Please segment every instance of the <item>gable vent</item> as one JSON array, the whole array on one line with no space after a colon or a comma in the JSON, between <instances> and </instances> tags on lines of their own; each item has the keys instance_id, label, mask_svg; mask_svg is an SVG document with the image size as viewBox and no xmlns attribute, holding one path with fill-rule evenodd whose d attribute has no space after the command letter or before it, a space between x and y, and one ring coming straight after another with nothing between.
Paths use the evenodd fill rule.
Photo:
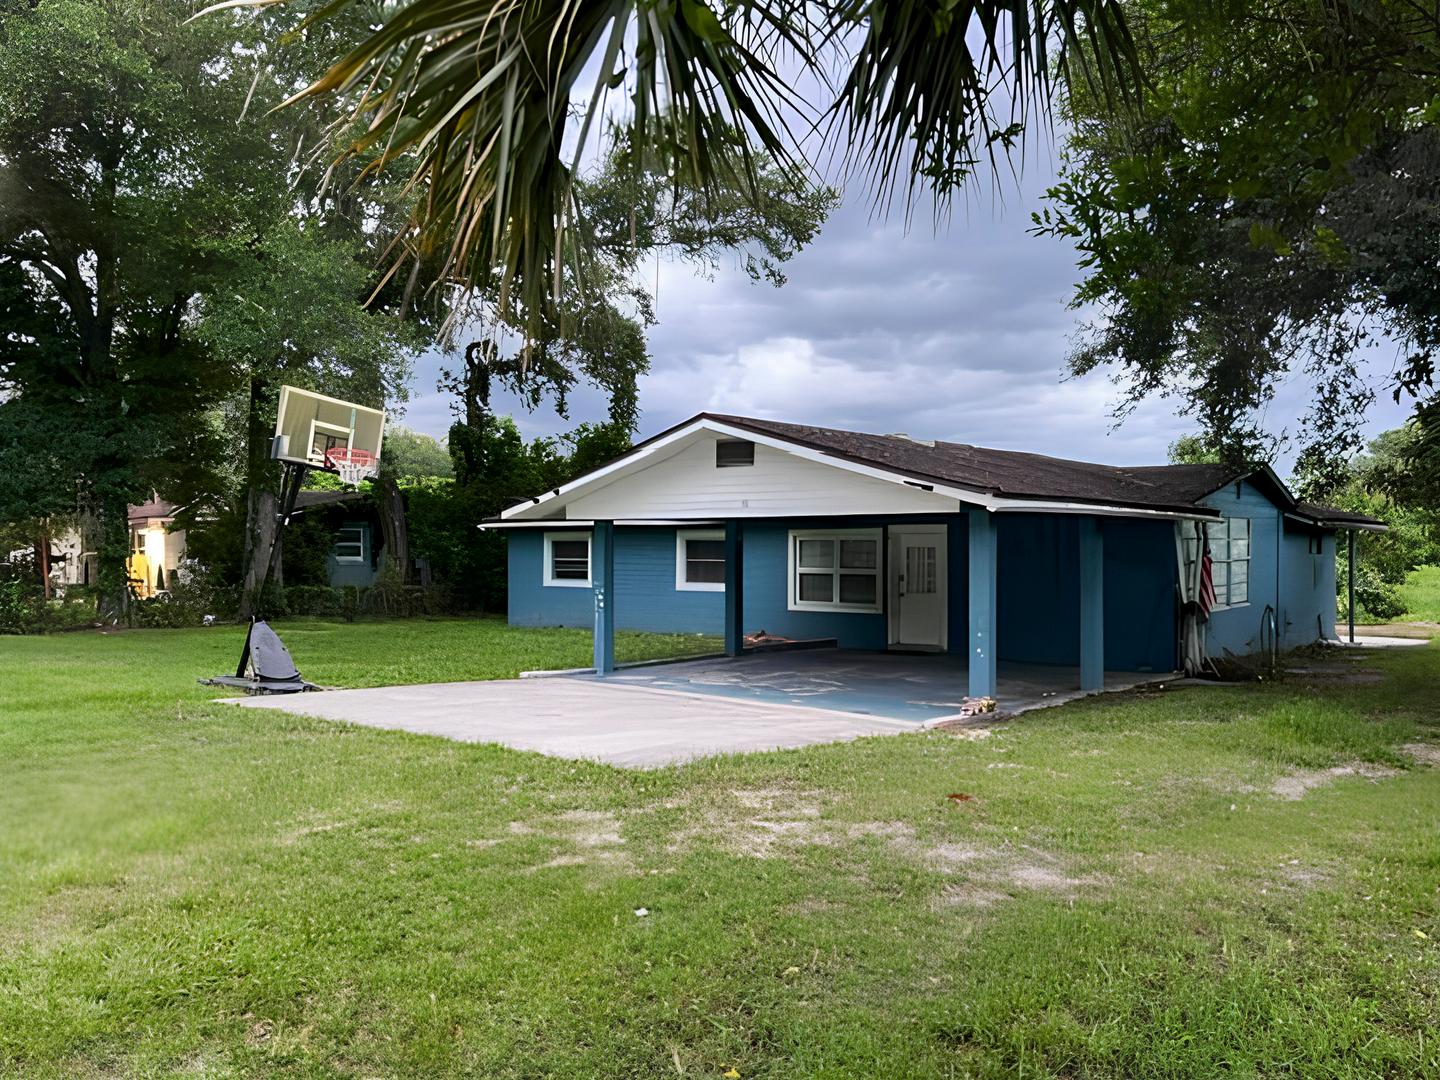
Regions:
<instances>
[{"instance_id":1,"label":"gable vent","mask_svg":"<svg viewBox=\"0 0 1440 1080\"><path fill-rule=\"evenodd\" d=\"M716 442L716 468L747 466L754 465L754 457L755 445L749 441L739 440L721 440Z\"/></svg>"}]
</instances>

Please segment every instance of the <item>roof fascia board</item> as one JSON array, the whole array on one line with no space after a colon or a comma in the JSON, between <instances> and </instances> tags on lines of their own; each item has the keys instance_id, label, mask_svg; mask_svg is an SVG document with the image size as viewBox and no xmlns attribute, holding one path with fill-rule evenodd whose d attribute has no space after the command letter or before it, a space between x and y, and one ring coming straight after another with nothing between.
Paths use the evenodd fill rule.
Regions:
<instances>
[{"instance_id":1,"label":"roof fascia board","mask_svg":"<svg viewBox=\"0 0 1440 1080\"><path fill-rule=\"evenodd\" d=\"M597 523L590 519L539 519L516 521L485 521L476 526L480 531L536 529L561 530L567 528L591 528ZM612 524L623 527L698 527L724 525L724 520L712 518L697 519L616 519Z\"/></svg>"},{"instance_id":2,"label":"roof fascia board","mask_svg":"<svg viewBox=\"0 0 1440 1080\"><path fill-rule=\"evenodd\" d=\"M1212 521L1222 516L1217 509L1208 513L1147 509L1098 504L1021 500L1007 500L995 508L998 512L1015 513L1052 513L1076 515L1174 520Z\"/></svg>"}]
</instances>

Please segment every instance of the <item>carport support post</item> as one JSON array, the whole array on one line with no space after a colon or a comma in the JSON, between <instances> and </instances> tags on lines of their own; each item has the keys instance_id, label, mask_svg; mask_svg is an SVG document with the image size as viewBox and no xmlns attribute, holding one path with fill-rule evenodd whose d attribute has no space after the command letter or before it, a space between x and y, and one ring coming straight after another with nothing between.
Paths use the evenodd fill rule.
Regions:
<instances>
[{"instance_id":1,"label":"carport support post","mask_svg":"<svg viewBox=\"0 0 1440 1080\"><path fill-rule=\"evenodd\" d=\"M1348 637L1351 644L1355 644L1355 575L1356 545L1356 530L1352 529L1347 532L1348 553L1347 566L1347 599Z\"/></svg>"},{"instance_id":2,"label":"carport support post","mask_svg":"<svg viewBox=\"0 0 1440 1080\"><path fill-rule=\"evenodd\" d=\"M730 520L725 523L725 652L728 657L740 656L744 649L743 602L743 535L741 521Z\"/></svg>"},{"instance_id":3,"label":"carport support post","mask_svg":"<svg viewBox=\"0 0 1440 1080\"><path fill-rule=\"evenodd\" d=\"M995 697L997 684L996 629L997 618L996 591L998 547L994 517L990 511L972 507L969 512L968 546L969 612L968 692L970 697Z\"/></svg>"},{"instance_id":4,"label":"carport support post","mask_svg":"<svg viewBox=\"0 0 1440 1080\"><path fill-rule=\"evenodd\" d=\"M1080 658L1080 685L1082 691L1098 691L1104 688L1103 536L1099 521L1093 517L1080 517L1079 522Z\"/></svg>"},{"instance_id":5,"label":"carport support post","mask_svg":"<svg viewBox=\"0 0 1440 1080\"><path fill-rule=\"evenodd\" d=\"M614 637L614 525L608 521L596 521L593 527L591 550L591 570L595 609L593 640L594 659L593 665L597 675L607 675L615 670Z\"/></svg>"}]
</instances>

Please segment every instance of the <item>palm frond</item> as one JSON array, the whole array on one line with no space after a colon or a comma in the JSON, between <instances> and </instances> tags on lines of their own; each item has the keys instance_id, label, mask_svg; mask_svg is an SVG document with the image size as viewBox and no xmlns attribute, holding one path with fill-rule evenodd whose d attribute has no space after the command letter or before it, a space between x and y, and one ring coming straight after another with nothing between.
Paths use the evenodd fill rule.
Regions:
<instances>
[{"instance_id":1,"label":"palm frond","mask_svg":"<svg viewBox=\"0 0 1440 1080\"><path fill-rule=\"evenodd\" d=\"M343 122L367 124L344 152L363 158L368 173L408 168L417 208L404 250L444 266L443 284L494 291L503 315L518 326L553 303L567 251L583 253L585 244L566 243L578 220L574 176L595 120L616 96L622 136L648 145L678 182L706 191L726 169L755 180L750 147L790 167L808 166L834 150L880 194L949 187L1014 129L996 123L991 104L1000 92L1022 118L1047 98L1052 69L1096 75L1105 87L1133 88L1138 68L1119 4L1111 0L824 0L730 0L722 6L699 0L412 0L298 97L332 96L348 104ZM825 61L838 55L846 74L832 88ZM333 0L310 18L320 20L359 0ZM807 101L800 86L818 86L834 100ZM827 116L823 139L811 137Z\"/></svg>"}]
</instances>

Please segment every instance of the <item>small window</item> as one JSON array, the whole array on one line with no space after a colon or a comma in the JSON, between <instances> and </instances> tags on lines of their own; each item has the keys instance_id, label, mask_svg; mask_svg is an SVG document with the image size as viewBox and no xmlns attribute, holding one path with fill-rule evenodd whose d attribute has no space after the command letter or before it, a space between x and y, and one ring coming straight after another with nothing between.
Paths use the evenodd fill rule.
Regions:
<instances>
[{"instance_id":1,"label":"small window","mask_svg":"<svg viewBox=\"0 0 1440 1080\"><path fill-rule=\"evenodd\" d=\"M676 536L676 589L683 591L706 591L723 592L725 587L726 563L726 546L723 530L678 530Z\"/></svg>"},{"instance_id":2,"label":"small window","mask_svg":"<svg viewBox=\"0 0 1440 1080\"><path fill-rule=\"evenodd\" d=\"M366 530L363 525L345 525L337 531L333 548L333 555L338 562L354 563L363 562L366 557L365 548Z\"/></svg>"},{"instance_id":3,"label":"small window","mask_svg":"<svg viewBox=\"0 0 1440 1080\"><path fill-rule=\"evenodd\" d=\"M840 532L794 531L790 533L790 573L789 604L790 610L822 610L863 613L880 612L880 552L881 536L879 530L853 530Z\"/></svg>"},{"instance_id":4,"label":"small window","mask_svg":"<svg viewBox=\"0 0 1440 1080\"><path fill-rule=\"evenodd\" d=\"M716 468L747 466L753 466L755 446L752 442L740 440L721 440L716 443Z\"/></svg>"},{"instance_id":5,"label":"small window","mask_svg":"<svg viewBox=\"0 0 1440 1080\"><path fill-rule=\"evenodd\" d=\"M590 587L590 551L591 539L588 533L561 532L544 534L544 582L545 586Z\"/></svg>"}]
</instances>

